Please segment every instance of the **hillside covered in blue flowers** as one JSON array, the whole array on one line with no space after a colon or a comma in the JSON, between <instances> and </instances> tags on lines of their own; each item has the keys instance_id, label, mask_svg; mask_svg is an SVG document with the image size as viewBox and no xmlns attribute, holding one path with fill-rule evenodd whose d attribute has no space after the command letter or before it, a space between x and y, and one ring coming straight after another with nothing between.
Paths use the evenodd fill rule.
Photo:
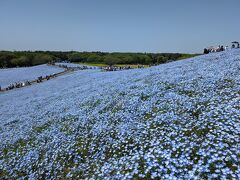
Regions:
<instances>
[{"instance_id":1,"label":"hillside covered in blue flowers","mask_svg":"<svg viewBox=\"0 0 240 180\"><path fill-rule=\"evenodd\" d=\"M239 119L240 109L240 50L230 50L224 52L209 54L143 69L133 69L124 71L108 72L103 72L99 69L92 69L74 72L42 83L19 89L0 93L0 178L14 179L24 177L32 179L85 178L127 179L136 178L189 179L211 178L234 179L240 178L239 160L240 156L240 123Z\"/></svg>"}]
</instances>

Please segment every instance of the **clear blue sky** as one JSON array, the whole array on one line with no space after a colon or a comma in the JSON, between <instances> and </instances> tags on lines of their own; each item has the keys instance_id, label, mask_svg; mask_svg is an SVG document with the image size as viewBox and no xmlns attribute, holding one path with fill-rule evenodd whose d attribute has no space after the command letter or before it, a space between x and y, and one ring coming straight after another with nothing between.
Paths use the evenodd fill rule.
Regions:
<instances>
[{"instance_id":1,"label":"clear blue sky","mask_svg":"<svg viewBox=\"0 0 240 180\"><path fill-rule=\"evenodd\" d=\"M0 0L0 50L61 50L65 51L70 50L84 51L137 52L184 52L189 53L202 52L202 49L206 46L224 44L229 44L234 40L240 40L240 0Z\"/></svg>"}]
</instances>

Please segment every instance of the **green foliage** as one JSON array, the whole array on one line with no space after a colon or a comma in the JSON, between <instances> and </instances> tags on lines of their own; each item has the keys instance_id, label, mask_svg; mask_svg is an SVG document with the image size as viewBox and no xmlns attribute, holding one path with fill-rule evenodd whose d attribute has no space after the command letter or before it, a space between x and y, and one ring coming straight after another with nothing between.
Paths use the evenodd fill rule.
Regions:
<instances>
[{"instance_id":1,"label":"green foliage","mask_svg":"<svg viewBox=\"0 0 240 180\"><path fill-rule=\"evenodd\" d=\"M155 63L159 64L164 63L168 61L168 58L162 55L160 55L156 57L157 62Z\"/></svg>"},{"instance_id":2,"label":"green foliage","mask_svg":"<svg viewBox=\"0 0 240 180\"><path fill-rule=\"evenodd\" d=\"M100 56L96 54L93 54L89 56L88 55L87 62L91 63L92 62L103 62L103 58Z\"/></svg>"},{"instance_id":3,"label":"green foliage","mask_svg":"<svg viewBox=\"0 0 240 180\"><path fill-rule=\"evenodd\" d=\"M38 54L33 58L32 65L37 65L46 63L50 62L54 60L51 55L45 54Z\"/></svg>"},{"instance_id":4,"label":"green foliage","mask_svg":"<svg viewBox=\"0 0 240 180\"><path fill-rule=\"evenodd\" d=\"M11 52L7 52L3 51L4 52L0 52L0 67L9 67L11 65L10 60L18 57L13 53Z\"/></svg>"},{"instance_id":5,"label":"green foliage","mask_svg":"<svg viewBox=\"0 0 240 180\"><path fill-rule=\"evenodd\" d=\"M152 64L153 62L151 58L149 56L145 55L143 56L144 60L144 64Z\"/></svg>"},{"instance_id":6,"label":"green foliage","mask_svg":"<svg viewBox=\"0 0 240 180\"><path fill-rule=\"evenodd\" d=\"M22 57L11 59L10 63L11 62L12 65L13 63L13 66L17 66L21 67L22 66L26 66L31 63L31 59L29 57L25 56L20 56Z\"/></svg>"},{"instance_id":7,"label":"green foliage","mask_svg":"<svg viewBox=\"0 0 240 180\"><path fill-rule=\"evenodd\" d=\"M104 57L104 63L105 63L110 66L115 65L113 64L117 64L121 61L120 58L117 57L112 55L106 55L108 56Z\"/></svg>"},{"instance_id":8,"label":"green foliage","mask_svg":"<svg viewBox=\"0 0 240 180\"><path fill-rule=\"evenodd\" d=\"M198 54L181 54L181 56L176 59L179 60L184 59L191 58L197 55ZM200 55L200 54L199 53L199 55Z\"/></svg>"},{"instance_id":9,"label":"green foliage","mask_svg":"<svg viewBox=\"0 0 240 180\"><path fill-rule=\"evenodd\" d=\"M88 58L88 56L83 56L85 55L77 52L75 52L73 53L68 55L68 59L72 62L82 62L83 60Z\"/></svg>"},{"instance_id":10,"label":"green foliage","mask_svg":"<svg viewBox=\"0 0 240 180\"><path fill-rule=\"evenodd\" d=\"M169 53L116 53L94 52L78 52L72 51L68 52L54 51L16 51L12 52L6 51L0 51L0 68L7 67L20 67L37 65L46 63L53 60L67 60L72 62L87 63L92 63L112 65L121 64L126 64L130 65L137 64L143 64L148 65L165 63L169 60L173 60L172 61L181 59L188 58L195 56L191 54Z\"/></svg>"}]
</instances>

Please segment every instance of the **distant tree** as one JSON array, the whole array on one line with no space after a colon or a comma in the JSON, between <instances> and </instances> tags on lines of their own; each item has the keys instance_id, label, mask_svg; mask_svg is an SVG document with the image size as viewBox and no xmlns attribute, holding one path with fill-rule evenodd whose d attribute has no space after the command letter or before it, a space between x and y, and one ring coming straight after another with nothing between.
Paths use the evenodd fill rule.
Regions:
<instances>
[{"instance_id":1,"label":"distant tree","mask_svg":"<svg viewBox=\"0 0 240 180\"><path fill-rule=\"evenodd\" d=\"M144 63L147 64L152 64L152 60L149 56L145 55L144 56Z\"/></svg>"},{"instance_id":2,"label":"distant tree","mask_svg":"<svg viewBox=\"0 0 240 180\"><path fill-rule=\"evenodd\" d=\"M164 56L161 55L156 57L157 61L157 64L159 64L167 62L168 58Z\"/></svg>"},{"instance_id":3,"label":"distant tree","mask_svg":"<svg viewBox=\"0 0 240 180\"><path fill-rule=\"evenodd\" d=\"M24 66L29 66L30 64L30 59L26 56L22 56L18 58L11 59L10 63L11 61L11 63L14 67L17 66L21 67Z\"/></svg>"},{"instance_id":4,"label":"distant tree","mask_svg":"<svg viewBox=\"0 0 240 180\"><path fill-rule=\"evenodd\" d=\"M96 54L94 54L90 55L87 59L87 62L100 62L103 60L101 59L102 57Z\"/></svg>"},{"instance_id":5,"label":"distant tree","mask_svg":"<svg viewBox=\"0 0 240 180\"><path fill-rule=\"evenodd\" d=\"M32 61L32 65L36 65L43 64L49 62L53 60L53 57L51 55L45 54L37 54L33 59Z\"/></svg>"},{"instance_id":6,"label":"distant tree","mask_svg":"<svg viewBox=\"0 0 240 180\"><path fill-rule=\"evenodd\" d=\"M104 57L104 63L105 63L110 66L115 65L113 64L117 64L121 61L120 60L119 58L114 56L115 55L108 55Z\"/></svg>"},{"instance_id":7,"label":"distant tree","mask_svg":"<svg viewBox=\"0 0 240 180\"><path fill-rule=\"evenodd\" d=\"M118 53L96 52L76 52L72 51L68 52L54 51L16 51L12 52L8 51L0 51L0 67L29 66L43 64L50 61L58 59L61 60L69 60L72 62L87 62L102 63L104 62L110 65L117 64L143 64L164 63L169 60L176 60L183 59L196 56L191 54L169 53Z\"/></svg>"},{"instance_id":8,"label":"distant tree","mask_svg":"<svg viewBox=\"0 0 240 180\"><path fill-rule=\"evenodd\" d=\"M72 62L81 62L82 60L81 54L77 52L73 52L75 53L72 53L68 55L68 59Z\"/></svg>"},{"instance_id":9,"label":"distant tree","mask_svg":"<svg viewBox=\"0 0 240 180\"><path fill-rule=\"evenodd\" d=\"M14 67L11 63L10 61L12 60L10 59L17 58L16 54L15 54L12 52L1 52L0 55L0 63L1 67Z\"/></svg>"},{"instance_id":10,"label":"distant tree","mask_svg":"<svg viewBox=\"0 0 240 180\"><path fill-rule=\"evenodd\" d=\"M91 55L94 55L91 53L85 52L79 53L81 52L74 52L68 55L68 57L69 61L74 62L87 62L88 57Z\"/></svg>"},{"instance_id":11,"label":"distant tree","mask_svg":"<svg viewBox=\"0 0 240 180\"><path fill-rule=\"evenodd\" d=\"M129 55L123 55L125 56L120 56L116 57L119 59L119 62L117 63L122 64L132 64L133 60L133 57Z\"/></svg>"}]
</instances>

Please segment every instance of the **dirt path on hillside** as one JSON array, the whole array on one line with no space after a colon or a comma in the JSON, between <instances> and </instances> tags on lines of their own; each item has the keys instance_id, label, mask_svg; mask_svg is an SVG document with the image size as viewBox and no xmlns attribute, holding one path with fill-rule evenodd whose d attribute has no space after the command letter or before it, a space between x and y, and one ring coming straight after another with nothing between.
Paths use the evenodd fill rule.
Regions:
<instances>
[{"instance_id":1,"label":"dirt path on hillside","mask_svg":"<svg viewBox=\"0 0 240 180\"><path fill-rule=\"evenodd\" d=\"M0 92L4 92L16 89L22 88L36 84L41 83L47 81L48 81L57 77L67 74L71 72L73 72L81 70L87 69L89 68L83 67L70 67L58 65L48 64L48 66L50 66L59 67L64 69L64 71L50 75L43 76L37 77L39 78L31 81L17 82L19 83L11 83L13 84L5 88L2 88L1 87Z\"/></svg>"}]
</instances>

